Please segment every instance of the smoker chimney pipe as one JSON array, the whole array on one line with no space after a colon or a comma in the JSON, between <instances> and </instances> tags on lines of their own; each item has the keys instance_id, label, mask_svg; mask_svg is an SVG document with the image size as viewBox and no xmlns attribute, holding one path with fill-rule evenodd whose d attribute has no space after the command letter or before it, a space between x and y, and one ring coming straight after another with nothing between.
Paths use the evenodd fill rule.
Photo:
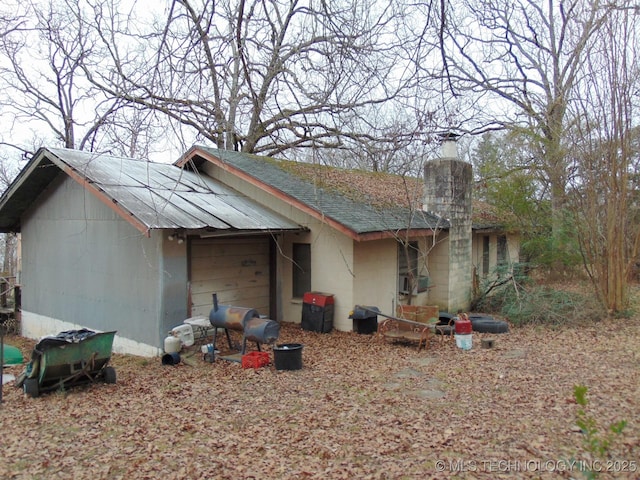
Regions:
<instances>
[{"instance_id":1,"label":"smoker chimney pipe","mask_svg":"<svg viewBox=\"0 0 640 480\"><path fill-rule=\"evenodd\" d=\"M218 311L218 306L217 293L213 293L212 295L213 299L213 311L216 312Z\"/></svg>"}]
</instances>

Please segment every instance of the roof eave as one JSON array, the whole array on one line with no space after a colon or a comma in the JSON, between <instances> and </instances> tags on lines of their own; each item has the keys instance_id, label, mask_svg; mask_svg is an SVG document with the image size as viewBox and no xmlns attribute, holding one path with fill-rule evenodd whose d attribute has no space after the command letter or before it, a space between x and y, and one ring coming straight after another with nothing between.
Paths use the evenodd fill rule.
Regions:
<instances>
[{"instance_id":1,"label":"roof eave","mask_svg":"<svg viewBox=\"0 0 640 480\"><path fill-rule=\"evenodd\" d=\"M390 239L402 240L407 238L426 237L434 236L436 232L432 229L423 229L398 230L394 231L389 230L383 231L364 232L357 234L356 240L360 242L377 240Z\"/></svg>"},{"instance_id":2,"label":"roof eave","mask_svg":"<svg viewBox=\"0 0 640 480\"><path fill-rule=\"evenodd\" d=\"M21 229L21 222L22 216L32 205L36 197L29 192L34 191L41 192L47 188L60 172L59 168L48 170L44 168L45 160L49 160L51 166L57 166L46 157L46 149L40 148L12 182L0 198L0 233L19 232ZM5 211L10 212L5 215Z\"/></svg>"}]
</instances>

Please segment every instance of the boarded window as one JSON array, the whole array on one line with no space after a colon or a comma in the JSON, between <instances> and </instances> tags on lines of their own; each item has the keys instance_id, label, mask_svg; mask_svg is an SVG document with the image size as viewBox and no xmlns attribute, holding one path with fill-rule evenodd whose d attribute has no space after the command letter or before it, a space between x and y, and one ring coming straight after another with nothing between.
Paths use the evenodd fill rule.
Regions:
<instances>
[{"instance_id":1,"label":"boarded window","mask_svg":"<svg viewBox=\"0 0 640 480\"><path fill-rule=\"evenodd\" d=\"M292 293L294 298L302 298L305 293L311 291L311 253L310 244L294 243L293 246L292 280L293 284Z\"/></svg>"}]
</instances>

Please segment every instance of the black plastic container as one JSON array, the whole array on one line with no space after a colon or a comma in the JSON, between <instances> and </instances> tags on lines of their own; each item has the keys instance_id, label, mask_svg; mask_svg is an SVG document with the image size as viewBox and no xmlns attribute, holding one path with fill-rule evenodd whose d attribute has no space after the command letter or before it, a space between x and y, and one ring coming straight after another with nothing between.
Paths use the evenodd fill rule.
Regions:
<instances>
[{"instance_id":1,"label":"black plastic container","mask_svg":"<svg viewBox=\"0 0 640 480\"><path fill-rule=\"evenodd\" d=\"M303 345L296 343L288 343L286 344L278 344L273 348L274 358L274 363L276 370L298 370L302 368L302 353Z\"/></svg>"},{"instance_id":2,"label":"black plastic container","mask_svg":"<svg viewBox=\"0 0 640 480\"><path fill-rule=\"evenodd\" d=\"M372 334L376 332L378 327L377 313L381 312L376 306L356 306L349 316L353 322L353 331L359 334Z\"/></svg>"}]
</instances>

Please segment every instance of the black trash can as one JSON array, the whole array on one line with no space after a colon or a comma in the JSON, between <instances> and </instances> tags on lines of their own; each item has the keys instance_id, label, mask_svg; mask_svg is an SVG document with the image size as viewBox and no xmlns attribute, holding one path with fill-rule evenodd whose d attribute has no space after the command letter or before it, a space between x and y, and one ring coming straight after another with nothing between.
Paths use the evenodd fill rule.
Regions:
<instances>
[{"instance_id":1,"label":"black trash can","mask_svg":"<svg viewBox=\"0 0 640 480\"><path fill-rule=\"evenodd\" d=\"M353 331L359 334L372 334L376 332L378 327L377 314L381 312L376 306L356 306L349 316L353 321Z\"/></svg>"},{"instance_id":2,"label":"black trash can","mask_svg":"<svg viewBox=\"0 0 640 480\"><path fill-rule=\"evenodd\" d=\"M303 297L303 302L301 324L303 330L325 333L330 332L333 328L334 300L333 294L318 292L306 292Z\"/></svg>"},{"instance_id":3,"label":"black trash can","mask_svg":"<svg viewBox=\"0 0 640 480\"><path fill-rule=\"evenodd\" d=\"M278 344L273 348L274 358L274 363L276 370L298 370L302 368L302 353L303 345L296 343L288 343L286 344Z\"/></svg>"}]
</instances>

